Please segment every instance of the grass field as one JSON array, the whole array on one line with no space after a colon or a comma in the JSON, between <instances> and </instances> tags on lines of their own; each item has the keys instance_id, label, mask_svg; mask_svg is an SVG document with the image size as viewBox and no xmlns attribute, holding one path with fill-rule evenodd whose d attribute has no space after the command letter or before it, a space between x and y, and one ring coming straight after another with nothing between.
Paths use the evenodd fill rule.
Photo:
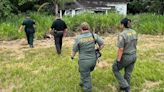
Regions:
<instances>
[{"instance_id":1,"label":"grass field","mask_svg":"<svg viewBox=\"0 0 164 92\"><path fill-rule=\"evenodd\" d=\"M29 49L25 44L25 40L5 41L1 41L0 44L0 92L82 92L81 88L78 86L79 80L79 75L77 63L77 58L73 61L70 60L71 46L72 46L73 38L65 38L63 46L63 54L59 57L54 51L53 40L39 40L35 41L35 49ZM138 57L132 77L132 92L164 92L164 36L139 35L138 52ZM117 92L118 84L112 72L111 67L112 63L116 56L116 39L115 35L108 35L107 37L103 37L105 41L106 45L102 52L104 53L100 61L95 70L92 74L93 92Z\"/></svg>"}]
</instances>

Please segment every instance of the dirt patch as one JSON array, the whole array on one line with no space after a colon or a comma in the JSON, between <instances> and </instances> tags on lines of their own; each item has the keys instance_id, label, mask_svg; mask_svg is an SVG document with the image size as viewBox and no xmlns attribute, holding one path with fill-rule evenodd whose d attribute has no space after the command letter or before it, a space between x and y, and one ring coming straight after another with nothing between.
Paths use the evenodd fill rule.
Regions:
<instances>
[{"instance_id":1,"label":"dirt patch","mask_svg":"<svg viewBox=\"0 0 164 92\"><path fill-rule=\"evenodd\" d=\"M143 87L144 89L140 92L150 92L148 90L152 89L153 88L160 85L161 81L155 81L157 82L151 81L145 81L144 85L143 83Z\"/></svg>"},{"instance_id":2,"label":"dirt patch","mask_svg":"<svg viewBox=\"0 0 164 92\"><path fill-rule=\"evenodd\" d=\"M160 57L164 57L164 53L157 53L156 55Z\"/></svg>"},{"instance_id":3,"label":"dirt patch","mask_svg":"<svg viewBox=\"0 0 164 92\"><path fill-rule=\"evenodd\" d=\"M66 37L68 38L64 38L63 42L63 46L67 48L68 47L72 47L74 42L75 37Z\"/></svg>"},{"instance_id":4,"label":"dirt patch","mask_svg":"<svg viewBox=\"0 0 164 92\"><path fill-rule=\"evenodd\" d=\"M97 66L98 68L105 69L109 68L113 65L108 62L110 61L100 61L101 62L97 63L96 67Z\"/></svg>"},{"instance_id":5,"label":"dirt patch","mask_svg":"<svg viewBox=\"0 0 164 92\"><path fill-rule=\"evenodd\" d=\"M138 48L142 50L147 50L152 49L163 48L164 44L164 36L162 35L155 36L149 35L139 35L139 42L138 40L139 44Z\"/></svg>"},{"instance_id":6,"label":"dirt patch","mask_svg":"<svg viewBox=\"0 0 164 92\"><path fill-rule=\"evenodd\" d=\"M160 60L159 61L164 63L164 53L157 53L156 56L156 60Z\"/></svg>"},{"instance_id":7,"label":"dirt patch","mask_svg":"<svg viewBox=\"0 0 164 92\"><path fill-rule=\"evenodd\" d=\"M4 52L8 51L12 52L11 55L12 56L16 57L17 60L25 58L25 52L29 50L31 50L28 45L26 39L17 39L19 40L7 41L0 41L0 52ZM54 39L46 39L44 40L35 40L34 43L34 48L31 48L33 49L46 48L54 47ZM66 47L71 47L74 41L74 37L66 37L68 38L64 38L63 41L63 46Z\"/></svg>"},{"instance_id":8,"label":"dirt patch","mask_svg":"<svg viewBox=\"0 0 164 92\"><path fill-rule=\"evenodd\" d=\"M19 40L7 41L0 41L0 52L10 51L14 52L11 55L15 57L17 58L15 59L21 59L25 57L25 56L24 52L30 50L31 50L27 44L27 43L26 39L17 39ZM139 42L138 48L139 50L146 51L151 49L162 48L163 48L164 44L164 36L160 36L144 35L139 35L139 39L138 44ZM34 43L34 48L32 49L45 48L54 47L54 39L49 39L45 40L35 40ZM116 47L117 39L117 34L115 35L110 35L103 37L105 44L109 44L110 46L111 47ZM63 47L70 48L71 46L71 49L74 42L74 38L76 37L65 37L67 38L63 38ZM163 59L163 54L162 56L160 55L156 55L162 57L161 60ZM115 49L117 48L113 48ZM106 63L105 65L107 65Z\"/></svg>"},{"instance_id":9,"label":"dirt patch","mask_svg":"<svg viewBox=\"0 0 164 92\"><path fill-rule=\"evenodd\" d=\"M18 89L22 87L24 85L20 83L21 81L21 79L19 78L14 79L16 80L15 83L11 83L13 82L9 83L9 85L8 86L4 88L0 85L0 92L13 92L15 90L13 89Z\"/></svg>"},{"instance_id":10,"label":"dirt patch","mask_svg":"<svg viewBox=\"0 0 164 92\"><path fill-rule=\"evenodd\" d=\"M108 88L109 87L113 90L110 92L118 92L118 89L114 86L113 86L110 84L108 84Z\"/></svg>"},{"instance_id":11,"label":"dirt patch","mask_svg":"<svg viewBox=\"0 0 164 92\"><path fill-rule=\"evenodd\" d=\"M25 53L23 52L30 50L31 50L31 47L30 49L25 39L17 39L19 40L7 41L1 41L0 44L1 42L0 46L1 44L0 48L0 52L11 51L12 52L11 55L12 56L16 57L16 59L21 59L25 57ZM35 40L34 43L35 48L32 49L34 49L43 48L47 48L53 46L53 42L54 44L53 40Z\"/></svg>"},{"instance_id":12,"label":"dirt patch","mask_svg":"<svg viewBox=\"0 0 164 92\"><path fill-rule=\"evenodd\" d=\"M8 88L4 89L0 88L0 92L12 92L14 87L15 87L15 84L11 83Z\"/></svg>"}]
</instances>

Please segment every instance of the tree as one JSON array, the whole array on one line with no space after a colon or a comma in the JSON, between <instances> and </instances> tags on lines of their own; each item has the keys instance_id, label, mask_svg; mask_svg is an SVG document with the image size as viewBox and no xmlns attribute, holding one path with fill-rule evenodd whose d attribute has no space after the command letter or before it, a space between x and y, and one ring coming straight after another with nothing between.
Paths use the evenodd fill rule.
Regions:
<instances>
[{"instance_id":1,"label":"tree","mask_svg":"<svg viewBox=\"0 0 164 92\"><path fill-rule=\"evenodd\" d=\"M138 13L149 12L153 13L162 14L164 13L164 1L162 0L130 0L130 3L128 5L128 12L131 13L135 14Z\"/></svg>"},{"instance_id":2,"label":"tree","mask_svg":"<svg viewBox=\"0 0 164 92\"><path fill-rule=\"evenodd\" d=\"M0 0L1 4L0 2L0 18L8 16L12 10L12 6L11 8L12 5L9 0Z\"/></svg>"},{"instance_id":3,"label":"tree","mask_svg":"<svg viewBox=\"0 0 164 92\"><path fill-rule=\"evenodd\" d=\"M41 4L39 8L38 9L39 12L43 7L50 5L49 6L53 5L51 6L55 8L53 8L56 16L59 12L59 11L64 10L65 3L70 2L74 2L77 0L45 0L44 4L42 1L42 6Z\"/></svg>"},{"instance_id":4,"label":"tree","mask_svg":"<svg viewBox=\"0 0 164 92\"><path fill-rule=\"evenodd\" d=\"M68 2L72 2L76 0L51 0L53 3L55 7L55 13L57 16L59 9L61 10L64 9L64 4Z\"/></svg>"}]
</instances>

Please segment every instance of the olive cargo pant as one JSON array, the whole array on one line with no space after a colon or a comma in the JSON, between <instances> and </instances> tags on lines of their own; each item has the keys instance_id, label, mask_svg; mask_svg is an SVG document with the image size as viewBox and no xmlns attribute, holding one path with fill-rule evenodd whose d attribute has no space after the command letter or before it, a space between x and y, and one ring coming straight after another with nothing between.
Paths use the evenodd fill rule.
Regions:
<instances>
[{"instance_id":1,"label":"olive cargo pant","mask_svg":"<svg viewBox=\"0 0 164 92\"><path fill-rule=\"evenodd\" d=\"M112 69L115 76L119 83L121 88L131 87L130 86L130 84L131 74L133 70L136 59L136 55L134 54L132 55L123 55L121 61L119 62L114 62L113 66L112 64ZM121 69L122 71L123 67L125 72L124 77L121 75L120 71Z\"/></svg>"},{"instance_id":2,"label":"olive cargo pant","mask_svg":"<svg viewBox=\"0 0 164 92\"><path fill-rule=\"evenodd\" d=\"M54 37L55 41L55 45L57 53L60 54L61 54L62 45L63 31L58 31L60 32L55 32Z\"/></svg>"},{"instance_id":3,"label":"olive cargo pant","mask_svg":"<svg viewBox=\"0 0 164 92\"><path fill-rule=\"evenodd\" d=\"M79 70L80 74L81 84L83 88L84 92L92 92L92 88L91 77L90 73L93 71L96 64L96 59L89 59L91 60L87 59L89 60L79 60Z\"/></svg>"}]
</instances>

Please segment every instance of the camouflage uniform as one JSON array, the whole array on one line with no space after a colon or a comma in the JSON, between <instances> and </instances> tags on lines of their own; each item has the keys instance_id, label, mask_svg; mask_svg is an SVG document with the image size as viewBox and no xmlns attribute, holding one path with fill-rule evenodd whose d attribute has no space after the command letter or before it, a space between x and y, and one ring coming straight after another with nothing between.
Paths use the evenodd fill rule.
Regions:
<instances>
[{"instance_id":1,"label":"camouflage uniform","mask_svg":"<svg viewBox=\"0 0 164 92\"><path fill-rule=\"evenodd\" d=\"M75 42L73 47L73 51L75 52L79 52L79 60L78 65L79 63L79 69L81 80L81 85L83 85L84 92L92 92L92 88L91 79L90 72L92 72L93 71L96 64L95 46L94 40L91 33L90 32L87 32L83 33L80 35L76 37ZM98 44L101 45L103 44L103 41L102 40L98 35L94 34L94 36Z\"/></svg>"},{"instance_id":2,"label":"camouflage uniform","mask_svg":"<svg viewBox=\"0 0 164 92\"><path fill-rule=\"evenodd\" d=\"M130 84L131 74L133 70L135 61L136 61L136 49L137 41L138 37L137 39L137 34L134 30L130 29L125 29L123 32L122 31L118 37L118 48L123 48L123 54L120 62L114 62L113 66L112 67L114 74L116 78L119 82L121 88L125 88L129 87L130 89ZM124 68L125 71L124 78L119 71Z\"/></svg>"}]
</instances>

